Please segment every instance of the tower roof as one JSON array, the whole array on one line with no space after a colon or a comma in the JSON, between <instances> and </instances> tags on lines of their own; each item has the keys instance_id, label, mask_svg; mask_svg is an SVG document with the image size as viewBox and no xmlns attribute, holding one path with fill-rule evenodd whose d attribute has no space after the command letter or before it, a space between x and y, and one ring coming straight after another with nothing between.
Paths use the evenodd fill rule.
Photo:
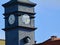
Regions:
<instances>
[{"instance_id":1,"label":"tower roof","mask_svg":"<svg viewBox=\"0 0 60 45\"><path fill-rule=\"evenodd\" d=\"M2 5L5 7L12 5L18 4L23 5L35 6L37 4L35 3L34 3L28 0L13 0L12 2L12 0Z\"/></svg>"}]
</instances>

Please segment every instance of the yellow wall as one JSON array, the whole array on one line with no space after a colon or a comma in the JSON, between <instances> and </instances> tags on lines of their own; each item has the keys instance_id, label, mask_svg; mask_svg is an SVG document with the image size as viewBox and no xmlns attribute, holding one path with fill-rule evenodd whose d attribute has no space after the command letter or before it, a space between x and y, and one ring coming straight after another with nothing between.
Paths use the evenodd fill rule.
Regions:
<instances>
[{"instance_id":1,"label":"yellow wall","mask_svg":"<svg viewBox=\"0 0 60 45\"><path fill-rule=\"evenodd\" d=\"M5 40L0 39L0 45L5 45Z\"/></svg>"}]
</instances>

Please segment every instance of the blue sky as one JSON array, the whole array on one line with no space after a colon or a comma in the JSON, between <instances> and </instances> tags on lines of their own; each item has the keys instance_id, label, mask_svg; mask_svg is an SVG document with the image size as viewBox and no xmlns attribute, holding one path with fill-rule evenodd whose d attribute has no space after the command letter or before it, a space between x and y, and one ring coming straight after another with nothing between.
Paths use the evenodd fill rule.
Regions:
<instances>
[{"instance_id":1,"label":"blue sky","mask_svg":"<svg viewBox=\"0 0 60 45\"><path fill-rule=\"evenodd\" d=\"M54 35L58 37L60 37L60 33L59 35L60 31L60 0L30 0L33 2L37 3L37 6L35 8L36 15L34 16L36 16L35 21L35 25L37 28L37 30L35 32L35 40L38 42L42 42L50 38L50 36ZM5 36L5 32L1 30L3 27L4 29L4 24L5 26L4 21L3 17L4 19L3 12L4 14L4 9L1 5L9 1L10 0L0 0L0 35L0 39L6 39L4 38Z\"/></svg>"}]
</instances>

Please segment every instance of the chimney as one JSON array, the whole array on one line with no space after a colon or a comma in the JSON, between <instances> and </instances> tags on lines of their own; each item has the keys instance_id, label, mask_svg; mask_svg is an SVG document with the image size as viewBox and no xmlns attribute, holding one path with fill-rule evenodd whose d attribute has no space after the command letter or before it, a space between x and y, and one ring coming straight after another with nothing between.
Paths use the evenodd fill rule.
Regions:
<instances>
[{"instance_id":1,"label":"chimney","mask_svg":"<svg viewBox=\"0 0 60 45\"><path fill-rule=\"evenodd\" d=\"M52 41L58 37L56 36L51 36L51 39Z\"/></svg>"}]
</instances>

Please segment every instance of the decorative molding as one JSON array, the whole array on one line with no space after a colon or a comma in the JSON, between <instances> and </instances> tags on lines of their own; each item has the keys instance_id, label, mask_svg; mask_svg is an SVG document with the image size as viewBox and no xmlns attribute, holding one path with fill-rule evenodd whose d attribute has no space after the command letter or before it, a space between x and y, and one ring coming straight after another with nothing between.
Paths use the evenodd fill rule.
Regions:
<instances>
[{"instance_id":1,"label":"decorative molding","mask_svg":"<svg viewBox=\"0 0 60 45\"><path fill-rule=\"evenodd\" d=\"M9 28L1 29L5 31L14 29L19 28L30 29L33 31L37 29L38 28L30 27L20 26L17 26Z\"/></svg>"},{"instance_id":2,"label":"decorative molding","mask_svg":"<svg viewBox=\"0 0 60 45\"><path fill-rule=\"evenodd\" d=\"M11 2L12 1L8 2L2 5L2 6L7 7L9 6L18 4L23 5L32 6L32 7L36 6L36 4L31 2L21 2L15 1Z\"/></svg>"}]
</instances>

